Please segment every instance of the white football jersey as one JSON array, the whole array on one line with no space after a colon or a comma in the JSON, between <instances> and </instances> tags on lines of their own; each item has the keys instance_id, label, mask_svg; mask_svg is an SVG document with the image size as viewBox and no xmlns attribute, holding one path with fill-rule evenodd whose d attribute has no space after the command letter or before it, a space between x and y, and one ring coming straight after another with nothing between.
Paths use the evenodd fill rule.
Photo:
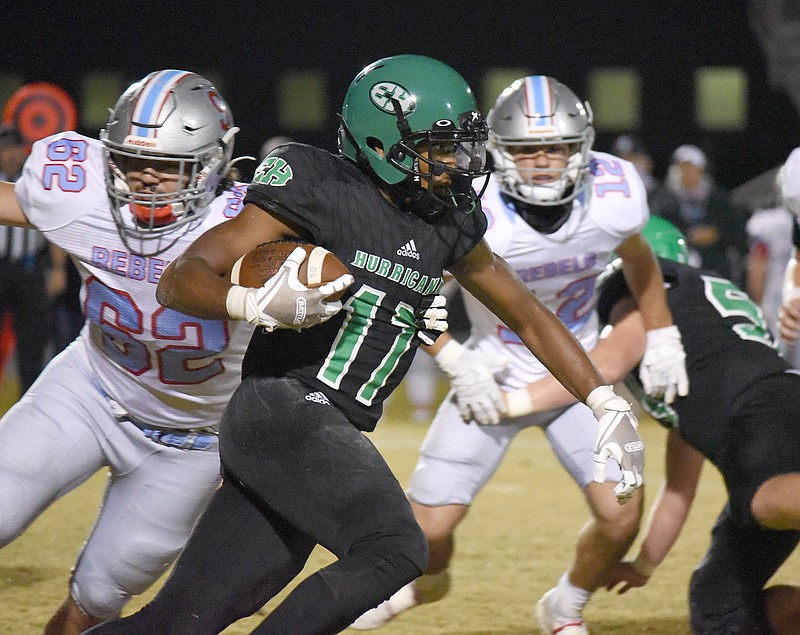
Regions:
<instances>
[{"instance_id":1,"label":"white football jersey","mask_svg":"<svg viewBox=\"0 0 800 635\"><path fill-rule=\"evenodd\" d=\"M82 277L81 302L87 321L80 336L99 387L134 418L153 425L176 428L198 428L217 425L230 396L240 381L241 361L253 328L245 322L208 320L191 317L157 304L155 296L156 285L164 269L204 231L239 214L246 187L243 183L215 198L203 219L163 234L160 238L143 241L134 254L122 240L111 213L105 186L102 143L70 131L35 142L20 179L15 185L16 196L31 223L44 232L47 239L64 249L71 257Z\"/></svg>"},{"instance_id":2,"label":"white football jersey","mask_svg":"<svg viewBox=\"0 0 800 635\"><path fill-rule=\"evenodd\" d=\"M609 154L594 151L591 160L592 177L587 191L572 202L573 208L567 221L553 234L539 233L529 226L502 197L498 183L492 176L481 202L489 223L485 238L494 252L505 259L527 286L558 316L587 350L593 348L598 338L598 319L596 311L596 281L619 244L642 229L649 217L644 185L632 164ZM505 389L518 389L549 372L527 349L516 334L472 296L464 291L465 306L471 323L470 344L480 350L509 357L510 361L506 374L499 380Z\"/></svg>"},{"instance_id":3,"label":"white football jersey","mask_svg":"<svg viewBox=\"0 0 800 635\"><path fill-rule=\"evenodd\" d=\"M787 264L793 255L792 232L795 219L785 208L757 209L747 221L746 229L751 245L763 245L767 254L767 269L761 306L770 329L777 333L778 313L782 301L782 291L784 275Z\"/></svg>"},{"instance_id":4,"label":"white football jersey","mask_svg":"<svg viewBox=\"0 0 800 635\"><path fill-rule=\"evenodd\" d=\"M800 218L800 147L794 149L789 155L781 169L781 194L785 207L791 211L794 215Z\"/></svg>"}]
</instances>

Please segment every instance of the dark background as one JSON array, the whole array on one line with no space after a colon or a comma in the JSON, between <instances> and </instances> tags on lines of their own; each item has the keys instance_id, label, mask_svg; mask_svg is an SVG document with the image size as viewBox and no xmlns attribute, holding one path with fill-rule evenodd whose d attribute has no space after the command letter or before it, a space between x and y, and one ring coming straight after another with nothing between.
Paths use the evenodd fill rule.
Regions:
<instances>
[{"instance_id":1,"label":"dark background","mask_svg":"<svg viewBox=\"0 0 800 635\"><path fill-rule=\"evenodd\" d=\"M708 152L717 180L730 189L782 162L792 148L800 144L800 118L787 93L769 83L764 55L749 25L748 4L745 0L656 1L564 0L385 2L202 1L138 2L115 0L32 4L5 0L0 8L0 70L18 73L27 81L51 81L62 86L79 101L81 73L89 69L120 71L132 81L160 68L183 68L224 78L222 89L242 130L237 140L236 154L257 154L263 140L278 133L334 150L337 111L350 80L364 66L377 58L398 53L418 53L438 58L456 68L479 94L481 75L489 67L513 67L556 77L584 97L590 69L599 66L636 67L642 77L643 119L640 129L630 131L642 137L656 159L656 173L663 174L673 148L683 143L696 143ZM699 129L694 122L693 68L711 65L742 67L749 77L749 110L747 130L734 133L711 133ZM329 122L323 132L279 130L273 85L282 72L288 69L322 69L329 75ZM605 151L620 131L599 133L594 147ZM95 136L97 130L81 130Z\"/></svg>"}]
</instances>

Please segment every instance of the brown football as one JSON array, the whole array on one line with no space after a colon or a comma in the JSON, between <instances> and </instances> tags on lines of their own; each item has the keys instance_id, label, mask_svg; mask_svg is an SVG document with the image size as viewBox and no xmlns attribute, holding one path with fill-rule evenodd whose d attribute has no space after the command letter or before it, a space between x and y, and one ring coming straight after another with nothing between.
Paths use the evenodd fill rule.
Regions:
<instances>
[{"instance_id":1,"label":"brown football","mask_svg":"<svg viewBox=\"0 0 800 635\"><path fill-rule=\"evenodd\" d=\"M322 247L304 242L284 240L263 243L257 246L238 259L231 268L230 277L232 283L247 287L261 287L265 281L274 275L292 251L299 246L304 248L307 254L298 271L299 280L308 287L316 287L336 279L349 272L346 266L333 253ZM345 290L330 297L336 301L344 294Z\"/></svg>"}]
</instances>

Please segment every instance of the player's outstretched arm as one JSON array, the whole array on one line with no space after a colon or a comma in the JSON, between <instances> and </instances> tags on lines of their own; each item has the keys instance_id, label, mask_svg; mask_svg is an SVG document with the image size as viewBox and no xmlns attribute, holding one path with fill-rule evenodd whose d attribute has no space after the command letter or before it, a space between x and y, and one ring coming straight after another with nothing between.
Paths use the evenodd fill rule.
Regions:
<instances>
[{"instance_id":1,"label":"player's outstretched arm","mask_svg":"<svg viewBox=\"0 0 800 635\"><path fill-rule=\"evenodd\" d=\"M0 224L24 227L34 227L28 220L24 212L18 202L14 190L14 184L9 182L0 181Z\"/></svg>"},{"instance_id":2,"label":"player's outstretched arm","mask_svg":"<svg viewBox=\"0 0 800 635\"><path fill-rule=\"evenodd\" d=\"M638 234L627 238L616 250L622 260L625 279L642 312L642 317L647 333L647 344L640 368L640 377L645 392L649 395L661 398L667 403L671 403L676 395L685 396L690 388L685 362L686 357L680 333L672 321L672 317L667 304L663 278L659 265L649 246L642 236Z\"/></svg>"}]
</instances>

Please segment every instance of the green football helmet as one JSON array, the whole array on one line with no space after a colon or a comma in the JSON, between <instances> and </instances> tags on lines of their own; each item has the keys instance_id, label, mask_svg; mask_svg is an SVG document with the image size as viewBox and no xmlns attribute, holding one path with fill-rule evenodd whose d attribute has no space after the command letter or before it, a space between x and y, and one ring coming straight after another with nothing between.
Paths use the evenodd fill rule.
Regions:
<instances>
[{"instance_id":1,"label":"green football helmet","mask_svg":"<svg viewBox=\"0 0 800 635\"><path fill-rule=\"evenodd\" d=\"M425 56L407 54L383 58L367 66L352 81L345 96L340 116L339 147L341 154L357 163L366 173L388 186L388 192L401 189L405 200L419 201L427 196L434 209L461 207L467 198L470 206L474 205L475 195L470 186L471 179L487 174L485 144L489 134L485 119L477 109L476 100L468 84L458 73L446 64ZM420 186L421 180L448 172L454 185L446 192L426 190ZM435 160L430 148L455 154L455 164ZM426 171L420 171L421 164L426 164Z\"/></svg>"},{"instance_id":2,"label":"green football helmet","mask_svg":"<svg viewBox=\"0 0 800 635\"><path fill-rule=\"evenodd\" d=\"M640 233L648 243L655 255L667 259L684 264L689 264L689 256L687 244L684 236L680 230L667 220L657 216L651 216L647 224Z\"/></svg>"}]
</instances>

